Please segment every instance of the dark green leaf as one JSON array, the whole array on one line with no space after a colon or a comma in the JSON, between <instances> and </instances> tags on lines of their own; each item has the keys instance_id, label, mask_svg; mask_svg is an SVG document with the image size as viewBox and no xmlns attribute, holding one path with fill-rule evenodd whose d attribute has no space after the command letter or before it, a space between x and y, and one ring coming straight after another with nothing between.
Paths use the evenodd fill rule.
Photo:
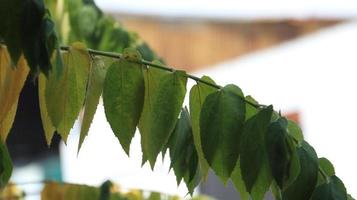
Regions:
<instances>
[{"instance_id":1,"label":"dark green leaf","mask_svg":"<svg viewBox=\"0 0 357 200\"><path fill-rule=\"evenodd\" d=\"M191 160L190 163L190 167L188 171L187 169L185 176L184 175L184 180L186 184L186 186L191 196L193 196L194 189L198 186L201 181L202 177L198 163L198 158L197 154L192 154ZM193 174L192 169L196 169L196 170ZM194 176L191 178L192 174Z\"/></svg>"},{"instance_id":2,"label":"dark green leaf","mask_svg":"<svg viewBox=\"0 0 357 200\"><path fill-rule=\"evenodd\" d=\"M345 200L347 199L347 195L346 190L342 182L338 177L334 176L330 177L330 182L319 185L314 191L312 195L311 200Z\"/></svg>"},{"instance_id":3,"label":"dark green leaf","mask_svg":"<svg viewBox=\"0 0 357 200\"><path fill-rule=\"evenodd\" d=\"M280 188L284 188L283 187L284 180L288 173L289 168L290 154L288 147L286 143L287 129L287 121L285 118L281 118L276 121L270 124L266 133L266 145L269 161L270 166L272 173L272 175L277 184Z\"/></svg>"},{"instance_id":4,"label":"dark green leaf","mask_svg":"<svg viewBox=\"0 0 357 200\"><path fill-rule=\"evenodd\" d=\"M262 200L269 189L273 180L271 175L271 171L270 169L266 154L262 158L262 163L256 180L251 190L251 196L253 200Z\"/></svg>"},{"instance_id":5,"label":"dark green leaf","mask_svg":"<svg viewBox=\"0 0 357 200\"><path fill-rule=\"evenodd\" d=\"M130 143L135 133L136 127L138 124L142 110L144 101L144 78L142 72L144 66L125 60L127 59L120 59L120 60L112 64L108 70L104 85L103 94L103 99L106 116L116 136L119 140L125 152L129 155ZM137 52L133 52L139 57L141 56Z\"/></svg>"},{"instance_id":6,"label":"dark green leaf","mask_svg":"<svg viewBox=\"0 0 357 200\"><path fill-rule=\"evenodd\" d=\"M243 125L245 118L245 104L243 92L236 85L228 85L220 90L208 95L202 106L200 117L200 130L202 150L207 161L216 174L225 182L228 180L237 162L239 154L239 145L240 137L242 133Z\"/></svg>"},{"instance_id":7,"label":"dark green leaf","mask_svg":"<svg viewBox=\"0 0 357 200\"><path fill-rule=\"evenodd\" d=\"M23 0L6 0L1 2L0 11L0 19L2 19L0 22L0 36L5 42L11 57L13 63L17 63L17 62L21 55L22 51L21 37L22 33L21 27L22 23L22 11L23 5L25 1Z\"/></svg>"},{"instance_id":8,"label":"dark green leaf","mask_svg":"<svg viewBox=\"0 0 357 200\"><path fill-rule=\"evenodd\" d=\"M173 167L176 177L178 186L180 184L181 180L184 176L186 171L189 167L186 158L189 152L194 150L191 146L193 145L192 134L192 129L189 117L189 113L186 109L182 109L180 117L171 136L167 145L170 151L171 167Z\"/></svg>"},{"instance_id":9,"label":"dark green leaf","mask_svg":"<svg viewBox=\"0 0 357 200\"><path fill-rule=\"evenodd\" d=\"M0 142L0 189L2 189L5 187L9 180L11 176L13 167L12 168L12 163L8 150L6 146L7 145L2 142Z\"/></svg>"},{"instance_id":10,"label":"dark green leaf","mask_svg":"<svg viewBox=\"0 0 357 200\"><path fill-rule=\"evenodd\" d=\"M173 167L177 180L177 184L179 184L183 177L190 194L192 195L194 189L200 181L201 177L198 160L198 156L195 148L193 139L192 130L189 113L186 108L182 109L180 117L178 121L167 145L170 151L171 167Z\"/></svg>"},{"instance_id":11,"label":"dark green leaf","mask_svg":"<svg viewBox=\"0 0 357 200\"><path fill-rule=\"evenodd\" d=\"M349 193L347 196L347 200L355 200Z\"/></svg>"},{"instance_id":12,"label":"dark green leaf","mask_svg":"<svg viewBox=\"0 0 357 200\"><path fill-rule=\"evenodd\" d=\"M155 53L151 50L147 43L144 42L142 43L138 46L137 45L137 49L141 54L143 58L144 59L148 61L152 61L157 58L156 57Z\"/></svg>"},{"instance_id":13,"label":"dark green leaf","mask_svg":"<svg viewBox=\"0 0 357 200\"><path fill-rule=\"evenodd\" d=\"M284 184L284 189L292 184L296 179L299 176L301 167L300 164L299 157L296 148L295 144L291 136L290 136L286 138L287 145L290 152L290 156L289 170L286 178Z\"/></svg>"},{"instance_id":14,"label":"dark green leaf","mask_svg":"<svg viewBox=\"0 0 357 200\"><path fill-rule=\"evenodd\" d=\"M94 57L92 61L86 93L84 111L81 127L78 151L79 152L83 142L88 133L91 124L93 119L102 93L105 76L108 68L114 60L108 58Z\"/></svg>"},{"instance_id":15,"label":"dark green leaf","mask_svg":"<svg viewBox=\"0 0 357 200\"><path fill-rule=\"evenodd\" d=\"M302 140L301 146L297 150L299 158L300 164L300 174L296 179L283 193L283 199L290 200L295 200L310 199L311 196L317 182L318 164L318 159L316 154L313 148L306 142Z\"/></svg>"},{"instance_id":16,"label":"dark green leaf","mask_svg":"<svg viewBox=\"0 0 357 200\"><path fill-rule=\"evenodd\" d=\"M200 82L199 82L191 88L190 95L190 99L189 103L191 116L192 126L193 136L195 147L198 153L199 160L200 166L202 173L203 176L206 177L208 172L209 166L205 158L202 150L200 132L200 127L199 123L200 119L200 114L202 106L207 96L212 93L216 91L216 89ZM210 83L214 83L214 81L210 78L204 75L201 79Z\"/></svg>"},{"instance_id":17,"label":"dark green leaf","mask_svg":"<svg viewBox=\"0 0 357 200\"><path fill-rule=\"evenodd\" d=\"M252 191L253 186L258 179L259 173L264 173L261 170L265 160L268 162L265 147L265 132L266 132L272 116L273 111L272 106L260 110L257 114L245 122L243 133L240 142L240 150L241 158L240 156L241 168L242 176L246 186L248 193Z\"/></svg>"},{"instance_id":18,"label":"dark green leaf","mask_svg":"<svg viewBox=\"0 0 357 200\"><path fill-rule=\"evenodd\" d=\"M287 132L287 128L288 122L285 118L279 118L278 120L270 124L266 133L266 146L269 160L270 168L272 172L273 177L279 187L283 189L290 184L295 180L299 172L299 166L298 159L296 159L296 149L293 142Z\"/></svg>"},{"instance_id":19,"label":"dark green leaf","mask_svg":"<svg viewBox=\"0 0 357 200\"><path fill-rule=\"evenodd\" d=\"M37 73L38 67L47 75L51 68L51 64L50 60L52 53L54 49L57 44L57 38L54 32L54 24L48 15L45 17L46 12L45 7L42 0L31 1L27 0L23 3L22 15L21 30L21 39L23 51L28 64L33 72Z\"/></svg>"},{"instance_id":20,"label":"dark green leaf","mask_svg":"<svg viewBox=\"0 0 357 200\"><path fill-rule=\"evenodd\" d=\"M168 141L170 135L175 127L186 92L186 86L187 80L185 72L181 71L177 71L170 73L166 73L158 72L150 67L144 71L145 89L145 97L143 110L139 124L139 128L141 135L141 141L143 153L143 163L148 159L152 168L153 168L158 154L163 148Z\"/></svg>"}]
</instances>

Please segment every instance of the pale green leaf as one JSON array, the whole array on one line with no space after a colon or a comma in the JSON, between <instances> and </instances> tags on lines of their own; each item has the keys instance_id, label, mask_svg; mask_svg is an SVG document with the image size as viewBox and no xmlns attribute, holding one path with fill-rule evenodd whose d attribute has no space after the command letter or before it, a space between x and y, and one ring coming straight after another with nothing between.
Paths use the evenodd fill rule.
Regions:
<instances>
[{"instance_id":1,"label":"pale green leaf","mask_svg":"<svg viewBox=\"0 0 357 200\"><path fill-rule=\"evenodd\" d=\"M242 200L249 200L249 193L248 193L243 180L242 177L240 165L240 159L238 159L238 161L231 175L231 179L236 189L239 193Z\"/></svg>"},{"instance_id":2,"label":"pale green leaf","mask_svg":"<svg viewBox=\"0 0 357 200\"><path fill-rule=\"evenodd\" d=\"M181 71L175 71L171 73L160 73L150 67L144 71L145 89L145 97L143 110L139 124L139 128L141 135L141 141L143 153L143 162L148 159L152 168L154 167L157 155L163 148L166 144L176 124L186 92L186 88L187 78L185 72Z\"/></svg>"},{"instance_id":3,"label":"pale green leaf","mask_svg":"<svg viewBox=\"0 0 357 200\"><path fill-rule=\"evenodd\" d=\"M118 61L113 63L108 70L104 85L103 95L103 99L106 117L112 129L119 140L125 152L129 155L130 144L133 137L141 115L144 99L144 80L142 71L144 66L129 61L125 59L121 59ZM139 53L133 52L139 57Z\"/></svg>"},{"instance_id":4,"label":"pale green leaf","mask_svg":"<svg viewBox=\"0 0 357 200\"><path fill-rule=\"evenodd\" d=\"M103 88L103 85L107 70L109 66L112 62L112 60L104 57L94 57L91 64L89 78L87 87L85 100L84 111L81 127L79 143L78 149L78 153L87 134L89 130L97 108Z\"/></svg>"},{"instance_id":5,"label":"pale green leaf","mask_svg":"<svg viewBox=\"0 0 357 200\"><path fill-rule=\"evenodd\" d=\"M200 132L202 149L205 157L208 163L214 171L221 179L224 183L228 180L237 162L239 154L239 145L240 137L242 133L243 125L245 118L245 106L244 95L240 88L234 85L228 85L220 90L208 95L202 106L200 117Z\"/></svg>"},{"instance_id":6,"label":"pale green leaf","mask_svg":"<svg viewBox=\"0 0 357 200\"><path fill-rule=\"evenodd\" d=\"M48 114L54 126L61 136L64 141L66 141L70 130L73 126L84 103L86 89L90 65L90 58L85 46L80 43L74 43L70 48L68 52L63 53L63 63L64 63L62 72L59 76L57 71L52 71L46 83L45 95Z\"/></svg>"},{"instance_id":7,"label":"pale green leaf","mask_svg":"<svg viewBox=\"0 0 357 200\"><path fill-rule=\"evenodd\" d=\"M200 120L200 114L202 106L207 96L212 93L216 91L217 89L212 87L212 86L207 85L200 82L196 82L198 83L192 87L190 91L190 100L189 102L191 117L193 135L196 151L197 149L199 160L200 166L202 173L202 177L206 177L208 173L209 166L205 158L202 150L200 132L199 122ZM203 76L201 79L210 83L214 84L213 80L207 76Z\"/></svg>"}]
</instances>

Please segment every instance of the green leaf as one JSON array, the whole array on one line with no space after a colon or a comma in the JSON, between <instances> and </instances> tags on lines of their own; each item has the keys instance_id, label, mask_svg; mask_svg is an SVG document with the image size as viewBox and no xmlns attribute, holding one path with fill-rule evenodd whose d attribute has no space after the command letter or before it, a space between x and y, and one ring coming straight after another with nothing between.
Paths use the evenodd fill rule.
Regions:
<instances>
[{"instance_id":1,"label":"green leaf","mask_svg":"<svg viewBox=\"0 0 357 200\"><path fill-rule=\"evenodd\" d=\"M157 58L156 57L155 53L151 50L147 43L143 42L141 44L136 47L138 51L139 51L143 58L144 59L148 61L152 61Z\"/></svg>"},{"instance_id":2,"label":"green leaf","mask_svg":"<svg viewBox=\"0 0 357 200\"><path fill-rule=\"evenodd\" d=\"M209 166L204 156L201 144L200 129L199 120L200 122L200 114L202 106L207 96L212 93L216 91L217 89L207 85L200 82L196 82L198 83L192 87L190 91L189 103L190 109L192 126L193 136L195 147L198 153L199 161L202 174L203 177L206 177L208 173ZM211 78L205 76L204 75L201 79L210 83L216 84L215 83Z\"/></svg>"},{"instance_id":3,"label":"green leaf","mask_svg":"<svg viewBox=\"0 0 357 200\"><path fill-rule=\"evenodd\" d=\"M188 154L190 146L193 143L192 138L192 129L188 111L186 109L182 109L179 120L178 120L174 130L170 137L169 141L168 141L167 145L169 149L171 163L170 167L173 168L176 176L177 184L180 184L181 180L184 176L186 171L189 167L186 158ZM190 149L191 151L194 149Z\"/></svg>"},{"instance_id":4,"label":"green leaf","mask_svg":"<svg viewBox=\"0 0 357 200\"><path fill-rule=\"evenodd\" d=\"M261 170L265 160L268 162L265 148L265 132L266 132L272 116L273 110L271 105L269 107L262 109L257 114L245 122L243 133L240 142L241 166L242 176L246 186L248 192L251 192L254 184L258 180L259 173L264 173Z\"/></svg>"},{"instance_id":5,"label":"green leaf","mask_svg":"<svg viewBox=\"0 0 357 200\"><path fill-rule=\"evenodd\" d=\"M192 153L190 157L189 158L189 170L186 171L184 178L185 183L191 197L193 196L194 189L198 186L201 181L202 177L202 175L199 166L197 152L195 151L191 151ZM197 170L195 171L191 171L195 169ZM194 148L193 145L192 147Z\"/></svg>"},{"instance_id":6,"label":"green leaf","mask_svg":"<svg viewBox=\"0 0 357 200\"><path fill-rule=\"evenodd\" d=\"M333 165L327 158L321 157L323 158L319 158L319 165L321 169L325 172L327 176L331 176L335 175L335 170Z\"/></svg>"},{"instance_id":7,"label":"green leaf","mask_svg":"<svg viewBox=\"0 0 357 200\"><path fill-rule=\"evenodd\" d=\"M141 135L141 141L143 153L143 164L148 159L152 168L154 167L157 155L168 141L170 135L175 127L186 92L186 86L187 80L186 73L182 71L175 71L171 73L167 73L157 72L158 69L154 69L150 68L144 70L145 92L144 105L139 124L139 128Z\"/></svg>"},{"instance_id":8,"label":"green leaf","mask_svg":"<svg viewBox=\"0 0 357 200\"><path fill-rule=\"evenodd\" d=\"M258 109L250 104L248 103L246 103L246 115L245 120L248 120L249 119L258 113ZM245 97L246 101L257 105L258 103L254 98L249 95Z\"/></svg>"},{"instance_id":9,"label":"green leaf","mask_svg":"<svg viewBox=\"0 0 357 200\"><path fill-rule=\"evenodd\" d=\"M243 92L236 85L228 85L220 90L208 95L202 106L200 117L200 130L202 150L207 161L216 174L225 182L228 180L237 162L239 154L239 143L245 117L245 104Z\"/></svg>"},{"instance_id":10,"label":"green leaf","mask_svg":"<svg viewBox=\"0 0 357 200\"><path fill-rule=\"evenodd\" d=\"M242 177L240 165L240 159L238 159L238 161L231 175L231 179L236 189L239 193L242 200L248 200L249 198L249 193L248 193L243 180Z\"/></svg>"},{"instance_id":11,"label":"green leaf","mask_svg":"<svg viewBox=\"0 0 357 200\"><path fill-rule=\"evenodd\" d=\"M275 181L273 181L271 185L271 189L273 196L274 194L275 200L282 200L282 195L281 190Z\"/></svg>"},{"instance_id":12,"label":"green leaf","mask_svg":"<svg viewBox=\"0 0 357 200\"><path fill-rule=\"evenodd\" d=\"M48 115L48 113L46 103L45 95L46 81L46 77L42 74L40 74L38 80L38 86L39 100L41 119L43 128L45 135L46 141L48 146L50 146L55 130L56 130L52 123L50 118Z\"/></svg>"},{"instance_id":13,"label":"green leaf","mask_svg":"<svg viewBox=\"0 0 357 200\"><path fill-rule=\"evenodd\" d=\"M304 139L304 138L301 128L294 122L290 120L288 120L288 132L293 138L299 142L303 141Z\"/></svg>"},{"instance_id":14,"label":"green leaf","mask_svg":"<svg viewBox=\"0 0 357 200\"><path fill-rule=\"evenodd\" d=\"M283 190L284 190L289 186L296 180L300 173L301 168L299 158L299 156L297 152L295 144L291 136L289 135L286 139L287 145L288 143L288 148L290 152L290 160L288 173L286 178L284 182L284 186Z\"/></svg>"},{"instance_id":15,"label":"green leaf","mask_svg":"<svg viewBox=\"0 0 357 200\"><path fill-rule=\"evenodd\" d=\"M311 196L317 182L318 164L318 159L316 154L313 148L306 142L302 140L301 146L297 150L299 158L300 164L300 174L296 179L283 193L283 199L292 200L310 199Z\"/></svg>"},{"instance_id":16,"label":"green leaf","mask_svg":"<svg viewBox=\"0 0 357 200\"><path fill-rule=\"evenodd\" d=\"M11 57L12 63L17 63L21 55L22 51L21 36L23 32L21 31L22 19L22 15L23 3L26 1L20 0L7 0L1 2L0 11L0 19L7 19L0 21L0 36L5 42Z\"/></svg>"},{"instance_id":17,"label":"green leaf","mask_svg":"<svg viewBox=\"0 0 357 200\"><path fill-rule=\"evenodd\" d=\"M59 76L58 71L52 71L46 83L45 95L48 114L54 126L60 134L65 142L66 142L69 132L78 116L84 102L87 83L90 65L90 58L85 46L80 43L75 43L70 47L69 51L64 53L63 56L64 66L61 74Z\"/></svg>"},{"instance_id":18,"label":"green leaf","mask_svg":"<svg viewBox=\"0 0 357 200\"><path fill-rule=\"evenodd\" d=\"M287 127L287 121L285 118L281 118L276 121L270 124L266 133L266 145L269 161L270 166L272 173L272 175L277 184L281 188L283 188L284 180L288 173L289 162L290 158L290 152L288 151L288 147L286 143Z\"/></svg>"},{"instance_id":19,"label":"green leaf","mask_svg":"<svg viewBox=\"0 0 357 200\"><path fill-rule=\"evenodd\" d=\"M347 200L355 200L349 193L347 196Z\"/></svg>"},{"instance_id":20,"label":"green leaf","mask_svg":"<svg viewBox=\"0 0 357 200\"><path fill-rule=\"evenodd\" d=\"M102 94L104 81L108 67L114 60L108 58L102 57L94 57L92 61L92 66L91 64L89 78L86 93L84 111L81 127L79 144L78 149L78 153L80 149L84 140L88 133L91 124L93 119L96 112L97 106L99 102L101 94Z\"/></svg>"},{"instance_id":21,"label":"green leaf","mask_svg":"<svg viewBox=\"0 0 357 200\"><path fill-rule=\"evenodd\" d=\"M194 189L199 183L201 179L201 174L199 166L198 157L194 144L192 132L192 128L190 120L190 116L187 108L182 109L179 120L178 120L174 130L170 137L169 142L166 144L170 151L171 166L174 170L176 176L177 184L179 185L183 177L190 194L192 195Z\"/></svg>"},{"instance_id":22,"label":"green leaf","mask_svg":"<svg viewBox=\"0 0 357 200\"><path fill-rule=\"evenodd\" d=\"M192 141L192 132L191 123L189 117L190 117L188 112L186 109L182 109L180 117L176 124L175 128L171 135L167 145L170 150L171 167L173 168L176 176L177 184L178 186L180 183L182 178L183 178L188 167L186 160L187 153L188 147Z\"/></svg>"},{"instance_id":23,"label":"green leaf","mask_svg":"<svg viewBox=\"0 0 357 200\"><path fill-rule=\"evenodd\" d=\"M279 118L278 120L270 124L266 133L266 146L269 160L270 168L272 172L273 177L279 187L283 189L290 184L296 179L300 169L298 161L296 158L296 149L293 142L287 132L288 121L284 118Z\"/></svg>"},{"instance_id":24,"label":"green leaf","mask_svg":"<svg viewBox=\"0 0 357 200\"><path fill-rule=\"evenodd\" d=\"M253 200L262 200L269 189L273 180L271 174L266 154L262 158L262 162L261 167L258 174L257 178L251 190L251 196Z\"/></svg>"},{"instance_id":25,"label":"green leaf","mask_svg":"<svg viewBox=\"0 0 357 200\"><path fill-rule=\"evenodd\" d=\"M53 22L50 17L49 13L46 14L45 6L42 0L40 1L23 1L21 27L21 42L24 55L30 68L33 73L37 73L39 68L44 74L48 75L48 73L51 69L51 58L53 51L57 45L57 38L56 34L54 30L55 26Z\"/></svg>"},{"instance_id":26,"label":"green leaf","mask_svg":"<svg viewBox=\"0 0 357 200\"><path fill-rule=\"evenodd\" d=\"M3 142L0 142L0 189L4 188L8 182L11 176L13 167L12 164L12 163L7 147Z\"/></svg>"},{"instance_id":27,"label":"green leaf","mask_svg":"<svg viewBox=\"0 0 357 200\"><path fill-rule=\"evenodd\" d=\"M346 190L342 182L338 177L334 176L330 177L330 182L319 185L314 191L312 195L311 200L345 200L347 199L347 195Z\"/></svg>"}]
</instances>

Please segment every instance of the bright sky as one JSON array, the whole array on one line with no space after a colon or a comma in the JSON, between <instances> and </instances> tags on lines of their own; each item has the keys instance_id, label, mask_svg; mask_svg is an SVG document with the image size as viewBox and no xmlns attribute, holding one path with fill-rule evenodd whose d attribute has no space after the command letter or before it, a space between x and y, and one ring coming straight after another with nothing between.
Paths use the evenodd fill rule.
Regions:
<instances>
[{"instance_id":1,"label":"bright sky","mask_svg":"<svg viewBox=\"0 0 357 200\"><path fill-rule=\"evenodd\" d=\"M184 18L212 19L217 20L246 20L269 19L273 19L292 18L296 19L313 18L357 18L357 1L353 0L272 0L268 1L254 0L222 0L218 1L214 0L164 0L96 0L96 2L104 11L132 15L139 15L163 17Z\"/></svg>"}]
</instances>

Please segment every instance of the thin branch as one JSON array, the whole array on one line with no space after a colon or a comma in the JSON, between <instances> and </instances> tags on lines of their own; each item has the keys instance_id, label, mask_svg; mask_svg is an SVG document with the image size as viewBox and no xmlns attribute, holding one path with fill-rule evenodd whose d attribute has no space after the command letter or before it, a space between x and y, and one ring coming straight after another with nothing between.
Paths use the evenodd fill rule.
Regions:
<instances>
[{"instance_id":1,"label":"thin branch","mask_svg":"<svg viewBox=\"0 0 357 200\"><path fill-rule=\"evenodd\" d=\"M124 58L123 57L123 55L118 53L108 52L90 49L86 49L90 54L113 58L118 59ZM136 61L132 61L130 62L135 62L141 64L147 65L153 67L163 70L172 72L176 70L167 66L155 63L142 59L143 60ZM190 74L186 74L185 76L197 82L199 82L214 88L217 89L222 89L222 86L215 84L211 83L200 78L192 75ZM256 108L264 107L268 107L266 105L256 104L249 101L242 97L243 100L248 104ZM70 47L68 46L61 46L60 49L64 51L69 51Z\"/></svg>"}]
</instances>

